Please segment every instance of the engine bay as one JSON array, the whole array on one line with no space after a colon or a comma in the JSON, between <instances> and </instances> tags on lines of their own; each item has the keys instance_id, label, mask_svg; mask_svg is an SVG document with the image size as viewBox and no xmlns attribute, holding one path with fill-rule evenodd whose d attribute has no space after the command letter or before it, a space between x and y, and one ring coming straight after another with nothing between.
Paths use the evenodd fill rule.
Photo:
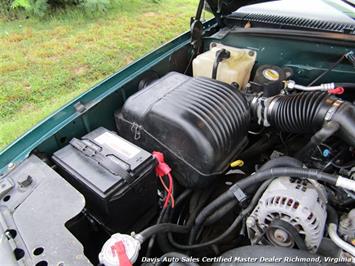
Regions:
<instances>
[{"instance_id":1,"label":"engine bay","mask_svg":"<svg viewBox=\"0 0 355 266\"><path fill-rule=\"evenodd\" d=\"M354 105L355 77L355 56L351 48L342 45L308 42L303 46L293 40L280 39L277 48L271 38L256 36L237 36L231 31L221 30L204 39L204 51L193 57L185 46L151 70L143 74L124 91L117 90L102 101L98 107L89 112L97 114L93 120L84 114L69 126L37 147L26 162L13 169L1 180L0 187L2 230L9 242L7 250L14 253L17 261L31 262L35 265L88 265L92 264L111 265L149 264L168 265L174 262L191 265L202 264L224 265L233 262L227 258L264 258L269 256L300 257L331 265L336 261L351 265L355 256L355 109ZM37 218L30 223L26 217L33 215Z\"/></svg>"}]
</instances>

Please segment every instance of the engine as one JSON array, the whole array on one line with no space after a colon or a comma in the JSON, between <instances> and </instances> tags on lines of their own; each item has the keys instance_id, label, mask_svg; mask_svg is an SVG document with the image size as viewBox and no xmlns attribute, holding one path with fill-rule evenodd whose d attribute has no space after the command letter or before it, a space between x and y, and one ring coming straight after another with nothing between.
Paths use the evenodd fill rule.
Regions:
<instances>
[{"instance_id":1,"label":"engine","mask_svg":"<svg viewBox=\"0 0 355 266\"><path fill-rule=\"evenodd\" d=\"M304 78L294 67L260 64L256 50L231 47L212 43L209 50L196 56L189 64L185 73L173 71L147 81L142 79L140 87L117 108L110 129L101 126L71 140L51 155L52 167L85 197L86 204L81 219L75 219L68 224L69 229L94 256L89 260L106 265L120 265L121 261L143 263L191 261L219 265L232 255L237 257L256 256L258 260L275 253L285 256L301 256L313 259L327 257L350 260L355 256L354 240L355 168L355 110L353 93L354 83L327 83L309 86L298 84ZM202 261L204 258L221 258L217 260Z\"/></svg>"},{"instance_id":2,"label":"engine","mask_svg":"<svg viewBox=\"0 0 355 266\"><path fill-rule=\"evenodd\" d=\"M253 81L247 83L257 54L252 50L231 48L221 45L211 45L211 50L198 56L194 61L194 77L172 72L150 84L129 98L115 116L118 133L126 139L152 153L157 160L156 172L165 190L162 194L164 203L157 223L128 239L136 251L144 241L149 238L147 253L149 257L156 240L160 249L166 252L172 251L181 260L185 258L184 252L191 249L194 256L209 254L220 254L222 250L214 250L212 246L224 243L227 250L235 245L232 236L239 232L238 240L245 234L251 246L264 246L273 246L275 252L293 253L277 249L298 249L308 256L318 255L339 257L354 256L354 247L350 246L352 215L351 211L341 222L340 232L344 238L339 237L337 231L337 213L331 205L339 206L340 191L351 193L344 197L353 205L353 194L347 190L354 190L354 180L341 176L339 170L346 170L333 161L337 158L348 161L344 156L352 156L355 143L355 108L353 104L335 96L340 84L324 84L317 87L304 87L289 79L294 75L292 69L269 65L262 65L257 68ZM186 234L181 243L174 239L173 233ZM170 231L151 238L151 231ZM230 226L217 226L231 219ZM188 207L179 207L180 202L189 203ZM175 202L172 190L179 195ZM120 235L115 234L114 239L124 238ZM170 213L164 209L170 207ZM219 180L230 180L224 183Z\"/></svg>"}]
</instances>

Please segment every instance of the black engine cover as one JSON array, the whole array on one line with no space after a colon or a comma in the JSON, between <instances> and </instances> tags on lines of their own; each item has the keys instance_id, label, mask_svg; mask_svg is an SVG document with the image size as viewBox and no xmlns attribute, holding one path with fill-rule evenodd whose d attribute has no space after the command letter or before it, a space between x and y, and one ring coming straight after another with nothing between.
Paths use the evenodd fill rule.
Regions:
<instances>
[{"instance_id":1,"label":"black engine cover","mask_svg":"<svg viewBox=\"0 0 355 266\"><path fill-rule=\"evenodd\" d=\"M247 142L247 132L250 118L249 107L245 98L235 87L218 81L206 78L193 78L176 72L172 72L130 97L124 105L122 110L115 114L117 127L120 135L149 151L157 150L164 153L167 161L173 170L173 176L183 185L187 187L200 187L208 185L213 178L226 170L229 164Z\"/></svg>"}]
</instances>

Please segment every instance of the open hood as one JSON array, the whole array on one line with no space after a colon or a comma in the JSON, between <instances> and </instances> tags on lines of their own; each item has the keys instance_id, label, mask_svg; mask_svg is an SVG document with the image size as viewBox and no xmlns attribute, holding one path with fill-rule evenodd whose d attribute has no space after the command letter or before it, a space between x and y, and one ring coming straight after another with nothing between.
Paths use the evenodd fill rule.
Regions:
<instances>
[{"instance_id":1,"label":"open hood","mask_svg":"<svg viewBox=\"0 0 355 266\"><path fill-rule=\"evenodd\" d=\"M211 10L215 15L218 14L219 16L224 15L228 15L240 8L244 6L268 2L277 2L272 0L205 0L208 4ZM336 9L346 15L352 19L355 19L355 14L354 7L353 3L350 3L346 1L329 0L319 1L312 1L307 1L306 7L308 5L312 11L318 11L312 9L315 4L320 5L322 4L322 8L331 8ZM276 10L280 9L284 9L284 7L279 5L283 5L282 1L277 1L281 3L265 5L268 6L278 6ZM287 5L293 8L296 7L288 2L287 1ZM296 3L300 1L294 1ZM304 3L301 4L304 5Z\"/></svg>"},{"instance_id":2,"label":"open hood","mask_svg":"<svg viewBox=\"0 0 355 266\"><path fill-rule=\"evenodd\" d=\"M206 0L212 12L215 16L218 15L218 16L231 14L233 12L241 7L246 5L250 5L269 1L267 0Z\"/></svg>"},{"instance_id":3,"label":"open hood","mask_svg":"<svg viewBox=\"0 0 355 266\"><path fill-rule=\"evenodd\" d=\"M346 2L335 0L276 0L272 1L262 0L206 0L208 7L221 25L226 23L223 17L230 20L239 21L241 26L245 22L253 23L254 27L261 26L265 27L280 28L306 29L355 34L355 11L354 7Z\"/></svg>"}]
</instances>

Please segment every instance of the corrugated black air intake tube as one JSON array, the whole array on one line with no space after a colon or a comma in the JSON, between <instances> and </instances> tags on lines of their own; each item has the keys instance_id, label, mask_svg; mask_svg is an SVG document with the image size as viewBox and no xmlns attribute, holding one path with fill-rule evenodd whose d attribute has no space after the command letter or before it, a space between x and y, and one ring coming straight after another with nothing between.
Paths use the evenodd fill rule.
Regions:
<instances>
[{"instance_id":1,"label":"corrugated black air intake tube","mask_svg":"<svg viewBox=\"0 0 355 266\"><path fill-rule=\"evenodd\" d=\"M329 108L323 109L324 102L327 102L328 95L322 93L301 93L294 95L281 95L274 97L268 108L268 119L269 123L283 131L298 133L313 132L321 127L323 123L325 114ZM331 105L333 101L329 102L331 103L325 104L327 107Z\"/></svg>"},{"instance_id":2,"label":"corrugated black air intake tube","mask_svg":"<svg viewBox=\"0 0 355 266\"><path fill-rule=\"evenodd\" d=\"M273 98L266 109L266 114L267 120L270 125L283 131L302 134L307 133L313 133L324 127L329 123L338 124L335 130L349 145L355 146L355 108L353 104L323 92L306 92L293 95L280 95ZM321 136L325 138L328 136Z\"/></svg>"}]
</instances>

